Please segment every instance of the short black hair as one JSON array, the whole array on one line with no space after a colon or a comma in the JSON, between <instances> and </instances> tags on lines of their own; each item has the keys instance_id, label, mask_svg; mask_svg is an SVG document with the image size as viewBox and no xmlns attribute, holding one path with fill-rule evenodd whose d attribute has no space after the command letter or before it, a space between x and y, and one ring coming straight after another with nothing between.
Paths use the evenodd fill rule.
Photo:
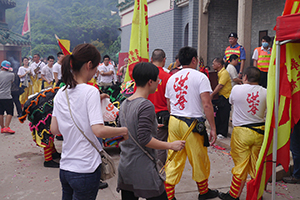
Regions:
<instances>
[{"instance_id":1,"label":"short black hair","mask_svg":"<svg viewBox=\"0 0 300 200\"><path fill-rule=\"evenodd\" d=\"M48 56L47 60L53 59L54 60L55 60L54 56L50 55L51 56Z\"/></svg>"},{"instance_id":2,"label":"short black hair","mask_svg":"<svg viewBox=\"0 0 300 200\"><path fill-rule=\"evenodd\" d=\"M229 61L232 62L230 61L235 60L239 58L236 54L232 54L231 56L230 54Z\"/></svg>"},{"instance_id":3,"label":"short black hair","mask_svg":"<svg viewBox=\"0 0 300 200\"><path fill-rule=\"evenodd\" d=\"M103 58L104 61L106 59L104 58L109 58L110 61L110 57L108 55L104 55Z\"/></svg>"},{"instance_id":4,"label":"short black hair","mask_svg":"<svg viewBox=\"0 0 300 200\"><path fill-rule=\"evenodd\" d=\"M271 38L270 37L266 35L267 36L263 36L262 39L263 39L267 42L270 43L271 42Z\"/></svg>"},{"instance_id":5,"label":"short black hair","mask_svg":"<svg viewBox=\"0 0 300 200\"><path fill-rule=\"evenodd\" d=\"M143 62L136 64L133 70L133 71L132 75L134 80L135 80L136 86L141 86L141 87L145 86L148 81L151 80L156 81L159 73L159 69L153 64L148 62Z\"/></svg>"},{"instance_id":6,"label":"short black hair","mask_svg":"<svg viewBox=\"0 0 300 200\"><path fill-rule=\"evenodd\" d=\"M195 48L187 46L188 47L184 47L179 50L178 57L179 57L179 61L181 64L182 65L189 65L194 57L197 58L197 50Z\"/></svg>"},{"instance_id":7,"label":"short black hair","mask_svg":"<svg viewBox=\"0 0 300 200\"><path fill-rule=\"evenodd\" d=\"M58 52L57 55L57 57L60 57L61 55L65 55L61 52Z\"/></svg>"},{"instance_id":8,"label":"short black hair","mask_svg":"<svg viewBox=\"0 0 300 200\"><path fill-rule=\"evenodd\" d=\"M222 58L217 57L213 59L213 61L217 61L216 62L221 64L223 66L225 64L223 58Z\"/></svg>"},{"instance_id":9,"label":"short black hair","mask_svg":"<svg viewBox=\"0 0 300 200\"><path fill-rule=\"evenodd\" d=\"M30 60L27 58L29 57L23 57L22 60L23 63L24 59Z\"/></svg>"},{"instance_id":10,"label":"short black hair","mask_svg":"<svg viewBox=\"0 0 300 200\"><path fill-rule=\"evenodd\" d=\"M33 54L39 57L40 59L40 55L38 54Z\"/></svg>"},{"instance_id":11,"label":"short black hair","mask_svg":"<svg viewBox=\"0 0 300 200\"><path fill-rule=\"evenodd\" d=\"M152 53L152 57L151 55L152 61L156 62L154 61L158 62L162 62L165 57L166 57L165 52L161 49L155 49Z\"/></svg>"},{"instance_id":12,"label":"short black hair","mask_svg":"<svg viewBox=\"0 0 300 200\"><path fill-rule=\"evenodd\" d=\"M251 66L247 68L244 71L243 75L247 75L247 78L248 82L257 83L261 82L260 81L261 72L257 67Z\"/></svg>"}]
</instances>

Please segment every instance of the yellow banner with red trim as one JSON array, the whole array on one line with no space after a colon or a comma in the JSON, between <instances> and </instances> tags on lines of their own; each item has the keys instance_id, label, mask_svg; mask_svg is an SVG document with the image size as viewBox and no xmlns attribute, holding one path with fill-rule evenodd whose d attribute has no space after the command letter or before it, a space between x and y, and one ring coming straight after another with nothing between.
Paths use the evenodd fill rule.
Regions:
<instances>
[{"instance_id":1,"label":"yellow banner with red trim","mask_svg":"<svg viewBox=\"0 0 300 200\"><path fill-rule=\"evenodd\" d=\"M128 65L125 76L124 82L132 80L132 72L135 65L140 62L148 62L149 60L149 45L148 22L148 11L147 0L135 0L132 23L131 32L130 45L128 55Z\"/></svg>"},{"instance_id":2,"label":"yellow banner with red trim","mask_svg":"<svg viewBox=\"0 0 300 200\"><path fill-rule=\"evenodd\" d=\"M276 164L277 165L281 164L286 171L288 171L290 154L289 152L290 148L290 138L291 128L300 120L300 104L298 103L300 99L300 43L288 43L280 47L280 77L279 94L278 127L277 159ZM263 194L265 186L269 178L272 174L272 169L273 137L275 125L274 107L275 99L275 78L276 68L275 63L276 59L276 52L275 39L274 42L269 68L268 77L267 104L267 115L266 119L264 140L258 159L256 167L256 177L247 184L247 200L255 200L260 198ZM292 14L300 12L300 1L291 0L287 0L283 14L284 15Z\"/></svg>"}]
</instances>

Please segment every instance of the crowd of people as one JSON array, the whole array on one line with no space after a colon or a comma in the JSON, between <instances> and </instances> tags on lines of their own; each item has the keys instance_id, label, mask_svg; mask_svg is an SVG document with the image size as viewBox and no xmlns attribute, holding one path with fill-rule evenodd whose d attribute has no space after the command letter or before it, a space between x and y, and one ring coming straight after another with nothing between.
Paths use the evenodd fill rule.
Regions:
<instances>
[{"instance_id":1,"label":"crowd of people","mask_svg":"<svg viewBox=\"0 0 300 200\"><path fill-rule=\"evenodd\" d=\"M255 49L252 57L254 66L245 67L246 52L242 46L237 43L238 38L236 33L230 33L228 38L230 45L226 49L223 57L213 58L212 67L217 74L217 83L215 87L211 86L210 68L199 64L197 49L190 47L184 47L179 50L175 62L165 69L166 55L163 49L155 49L152 53L150 63L138 63L134 68L132 74L135 84L135 92L120 105L118 127L105 127L101 109L101 99L108 97L104 94L100 94L96 87L86 84L90 81L97 83L102 88L110 87L118 81L114 63L108 55L103 56L103 63L99 64L102 56L92 44L82 44L75 47L71 55L64 56L60 51L57 55L57 63L53 56L49 56L46 63L40 60L40 55L34 54L32 62L26 57L22 58L23 65L19 68L17 73L22 94L17 99L23 106L29 95L39 92L43 89L56 86L62 82L66 85L61 87L55 97L51 125L51 134L56 135L62 134L63 142L60 163L55 167L60 167L59 174L63 192L62 199L96 199L101 177L101 158L99 154L103 147L97 138L106 138L123 135L124 141L120 143L121 154L118 169L118 179L117 188L123 200L132 200L140 197L153 200L175 200L175 186L180 182L187 157L192 167L192 178L196 183L199 192L198 199L201 200L219 197L224 200L236 200L240 197L248 175L255 178L255 166L264 137L267 90L267 76L271 53L270 37L266 36L262 38L262 46ZM214 144L216 140L228 137L228 130L231 108L233 108L232 116L231 153L234 163L230 191L224 193L208 188L208 181L210 174L210 162L206 148ZM9 127L13 112L12 84L16 78L10 71L10 63L4 60L1 64L0 81L0 117L1 133L15 133ZM292 144L295 167L293 176L285 178L286 183L300 183L299 168L299 149L296 144L299 139L299 121L292 135ZM168 163L165 167L166 180L159 175L159 171L156 167L157 162ZM123 83L128 61L126 57L124 66L120 67L118 75ZM195 121L196 125L186 138L186 133ZM205 125L206 120L210 126L209 133ZM7 115L4 124L4 111ZM175 151L176 157L172 156Z\"/></svg>"}]
</instances>

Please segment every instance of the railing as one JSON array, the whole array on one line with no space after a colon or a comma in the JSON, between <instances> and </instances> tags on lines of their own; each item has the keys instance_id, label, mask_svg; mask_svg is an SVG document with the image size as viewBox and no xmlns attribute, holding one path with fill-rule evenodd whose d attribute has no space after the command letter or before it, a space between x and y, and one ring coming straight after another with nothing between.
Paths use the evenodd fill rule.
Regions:
<instances>
[{"instance_id":1,"label":"railing","mask_svg":"<svg viewBox=\"0 0 300 200\"><path fill-rule=\"evenodd\" d=\"M189 4L189 0L175 0L177 6L179 7L183 7L188 5Z\"/></svg>"}]
</instances>

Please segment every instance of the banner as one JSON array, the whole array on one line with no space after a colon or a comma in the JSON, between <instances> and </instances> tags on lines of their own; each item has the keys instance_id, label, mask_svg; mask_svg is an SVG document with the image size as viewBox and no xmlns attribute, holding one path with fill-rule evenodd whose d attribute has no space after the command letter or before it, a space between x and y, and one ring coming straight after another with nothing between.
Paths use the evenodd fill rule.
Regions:
<instances>
[{"instance_id":1,"label":"banner","mask_svg":"<svg viewBox=\"0 0 300 200\"><path fill-rule=\"evenodd\" d=\"M288 171L290 156L290 137L291 129L294 125L300 119L300 115L299 111L300 107L299 103L300 97L300 43L288 43L280 47L280 80L279 91L278 130L277 158L276 165L277 167L280 163L286 171ZM272 173L272 169L273 137L275 125L274 107L275 99L275 78L276 68L275 64L276 58L276 53L275 38L272 50L271 59L269 67L268 76L267 105L267 115L266 119L264 141L262 145L256 166L256 178L247 183L247 200L255 200L260 198L263 194L265 186ZM284 15L293 14L295 13L287 13L287 11L299 11L299 1L291 0L287 0L284 12Z\"/></svg>"},{"instance_id":2,"label":"banner","mask_svg":"<svg viewBox=\"0 0 300 200\"><path fill-rule=\"evenodd\" d=\"M23 25L22 32L22 36L27 33L30 32L30 17L29 6L29 2L28 2L26 10L26 12Z\"/></svg>"},{"instance_id":3,"label":"banner","mask_svg":"<svg viewBox=\"0 0 300 200\"><path fill-rule=\"evenodd\" d=\"M140 62L148 62L149 60L149 45L148 24L148 11L147 0L135 0L132 23L131 32L130 45L128 55L128 65L125 77L124 82L132 80L132 72L135 65Z\"/></svg>"},{"instance_id":4,"label":"banner","mask_svg":"<svg viewBox=\"0 0 300 200\"><path fill-rule=\"evenodd\" d=\"M55 36L59 45L59 46L61 49L63 54L65 55L69 55L71 54L70 49L70 40L61 39L60 40L56 34L55 35Z\"/></svg>"}]
</instances>

